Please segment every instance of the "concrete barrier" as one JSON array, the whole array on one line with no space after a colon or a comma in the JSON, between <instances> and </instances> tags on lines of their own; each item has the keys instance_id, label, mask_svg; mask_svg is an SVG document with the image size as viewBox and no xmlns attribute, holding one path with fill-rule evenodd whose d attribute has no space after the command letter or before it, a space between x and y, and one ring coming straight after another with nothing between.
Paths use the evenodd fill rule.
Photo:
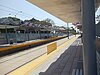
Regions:
<instances>
[{"instance_id":1,"label":"concrete barrier","mask_svg":"<svg viewBox=\"0 0 100 75\"><path fill-rule=\"evenodd\" d=\"M47 54L49 54L55 50L57 49L57 43L55 42L52 43L47 46Z\"/></svg>"}]
</instances>

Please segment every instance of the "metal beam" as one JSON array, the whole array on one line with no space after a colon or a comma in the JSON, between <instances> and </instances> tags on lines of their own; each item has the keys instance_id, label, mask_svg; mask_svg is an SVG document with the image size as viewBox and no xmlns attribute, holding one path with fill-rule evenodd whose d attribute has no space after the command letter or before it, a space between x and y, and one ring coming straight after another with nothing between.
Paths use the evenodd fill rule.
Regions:
<instances>
[{"instance_id":1,"label":"metal beam","mask_svg":"<svg viewBox=\"0 0 100 75\"><path fill-rule=\"evenodd\" d=\"M83 49L84 47L83 52L83 59L84 71L84 75L97 75L97 71L96 58L96 43L95 45L96 37L96 32L95 27L96 29L95 24L95 0L82 0L82 17L83 31Z\"/></svg>"}]
</instances>

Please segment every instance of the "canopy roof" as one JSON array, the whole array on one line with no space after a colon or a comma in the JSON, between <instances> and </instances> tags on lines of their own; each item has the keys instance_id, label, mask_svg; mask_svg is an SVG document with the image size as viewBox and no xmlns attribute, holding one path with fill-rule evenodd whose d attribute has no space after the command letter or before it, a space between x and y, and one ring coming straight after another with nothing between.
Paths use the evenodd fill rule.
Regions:
<instances>
[{"instance_id":1,"label":"canopy roof","mask_svg":"<svg viewBox=\"0 0 100 75\"><path fill-rule=\"evenodd\" d=\"M81 18L81 0L27 0L30 2L44 10L57 17L62 20L66 22L80 22ZM98 8L100 4L100 0L97 0L96 3L96 8Z\"/></svg>"}]
</instances>

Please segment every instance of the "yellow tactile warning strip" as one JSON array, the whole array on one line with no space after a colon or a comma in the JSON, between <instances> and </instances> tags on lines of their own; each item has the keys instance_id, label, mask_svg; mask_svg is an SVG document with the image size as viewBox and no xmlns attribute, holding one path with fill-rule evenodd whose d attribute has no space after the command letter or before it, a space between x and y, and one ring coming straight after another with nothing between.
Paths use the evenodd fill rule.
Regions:
<instances>
[{"instance_id":1,"label":"yellow tactile warning strip","mask_svg":"<svg viewBox=\"0 0 100 75\"><path fill-rule=\"evenodd\" d=\"M44 63L47 59L51 58L49 57L56 53L61 49L63 48L70 43L74 42L78 37L79 36L75 37L74 37L63 44L61 46L57 47L57 49L49 54L47 54L49 55L45 54L38 58L34 60L19 68L15 70L8 74L6 75L29 75L30 73L41 65L43 64L43 61Z\"/></svg>"},{"instance_id":2,"label":"yellow tactile warning strip","mask_svg":"<svg viewBox=\"0 0 100 75\"><path fill-rule=\"evenodd\" d=\"M31 45L33 45L41 43L46 42L57 39L63 38L65 36L60 36L62 37L55 37L49 38L45 40L41 40L34 42L30 42L22 44L15 45L8 47L0 48L0 52L5 51L7 51L20 48L25 47Z\"/></svg>"}]
</instances>

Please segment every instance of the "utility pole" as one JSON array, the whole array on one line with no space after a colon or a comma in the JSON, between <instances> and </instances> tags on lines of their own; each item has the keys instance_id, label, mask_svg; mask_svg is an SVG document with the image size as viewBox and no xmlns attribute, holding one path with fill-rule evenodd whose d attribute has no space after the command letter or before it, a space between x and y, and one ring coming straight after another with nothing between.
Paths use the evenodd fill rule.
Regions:
<instances>
[{"instance_id":1,"label":"utility pole","mask_svg":"<svg viewBox=\"0 0 100 75\"><path fill-rule=\"evenodd\" d=\"M67 31L68 29L67 34L69 40L69 26L67 22Z\"/></svg>"}]
</instances>

